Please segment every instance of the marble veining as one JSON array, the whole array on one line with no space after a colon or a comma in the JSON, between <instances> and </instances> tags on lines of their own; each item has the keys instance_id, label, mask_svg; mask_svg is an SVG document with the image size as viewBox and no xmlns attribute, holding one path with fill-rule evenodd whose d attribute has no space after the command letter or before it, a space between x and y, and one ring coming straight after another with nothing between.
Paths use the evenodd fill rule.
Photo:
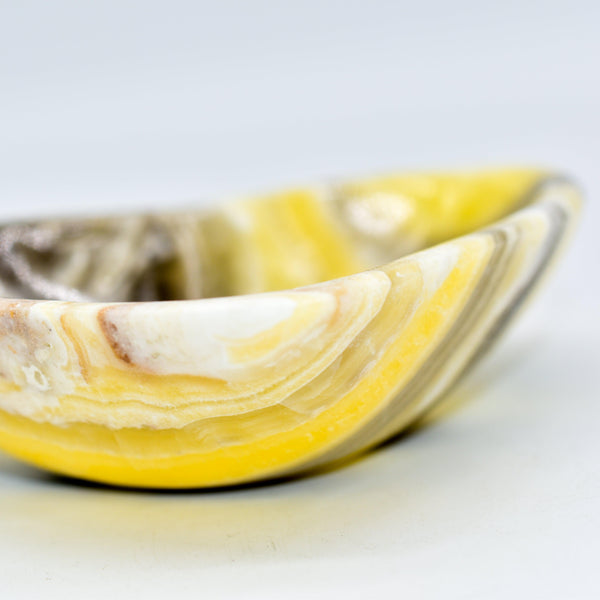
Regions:
<instances>
[{"instance_id":1,"label":"marble veining","mask_svg":"<svg viewBox=\"0 0 600 600\"><path fill-rule=\"evenodd\" d=\"M227 485L302 472L364 450L393 435L422 415L492 344L539 281L569 233L580 202L577 191L566 179L532 169L473 173L395 175L304 188L232 201L207 211L3 224L0 232L0 447L24 460L59 473L121 485L152 487L185 487Z\"/></svg>"}]
</instances>

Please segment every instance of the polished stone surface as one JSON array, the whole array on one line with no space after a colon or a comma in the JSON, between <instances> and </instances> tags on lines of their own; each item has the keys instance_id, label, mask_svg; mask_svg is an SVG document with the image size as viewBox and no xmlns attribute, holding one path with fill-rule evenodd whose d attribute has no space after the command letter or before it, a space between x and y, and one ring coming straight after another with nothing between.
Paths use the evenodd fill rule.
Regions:
<instances>
[{"instance_id":1,"label":"polished stone surface","mask_svg":"<svg viewBox=\"0 0 600 600\"><path fill-rule=\"evenodd\" d=\"M65 475L134 487L205 487L244 483L301 473L352 456L397 434L420 418L496 339L537 284L570 233L579 207L578 191L565 179L532 170L504 170L475 173L384 176L326 187L310 187L230 203L207 214L9 224L0 230L6 292L42 294L43 300L5 299L0 301L0 447L32 463ZM221 293L235 294L229 297L201 298ZM147 250L158 246L162 243L162 255Z\"/></svg>"}]
</instances>

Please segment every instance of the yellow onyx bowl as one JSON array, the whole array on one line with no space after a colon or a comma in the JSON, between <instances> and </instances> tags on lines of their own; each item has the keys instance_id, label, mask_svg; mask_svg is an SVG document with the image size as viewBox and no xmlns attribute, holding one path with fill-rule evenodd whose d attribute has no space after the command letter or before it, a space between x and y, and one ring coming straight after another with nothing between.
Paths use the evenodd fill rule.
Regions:
<instances>
[{"instance_id":1,"label":"yellow onyx bowl","mask_svg":"<svg viewBox=\"0 0 600 600\"><path fill-rule=\"evenodd\" d=\"M570 229L579 202L577 190L564 178L535 170L515 169L475 173L395 175L305 188L227 203L210 211L4 224L0 235L0 447L12 455L55 473L122 486L176 488L230 485L301 473L363 451L398 433L421 415L469 368L501 333L545 272Z\"/></svg>"}]
</instances>

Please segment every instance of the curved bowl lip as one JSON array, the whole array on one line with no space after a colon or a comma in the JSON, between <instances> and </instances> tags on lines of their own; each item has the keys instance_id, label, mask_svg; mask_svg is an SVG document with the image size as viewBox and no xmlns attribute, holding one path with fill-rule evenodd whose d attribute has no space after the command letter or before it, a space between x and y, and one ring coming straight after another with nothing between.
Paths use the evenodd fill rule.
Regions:
<instances>
[{"instance_id":1,"label":"curved bowl lip","mask_svg":"<svg viewBox=\"0 0 600 600\"><path fill-rule=\"evenodd\" d=\"M554 185L568 185L577 191L578 188L573 178L561 171L528 166L501 168L484 168L469 170L408 171L393 173L402 176L422 176L442 174L447 175L457 175L489 173L494 174L509 173L513 171L530 171L532 175L537 174L537 178L526 190L510 212L484 226L438 243L427 246L388 262L361 270L336 278L329 279L297 287L227 296L165 300L135 301L115 301L73 300L22 298L8 298L0 297L0 303L51 303L75 306L103 307L125 305L162 306L166 305L191 306L199 303L203 305L226 301L239 300L301 291L309 291L332 282L337 282L393 264L399 261L408 260L417 255L429 250L478 233L484 232L524 209L534 205L541 192ZM174 210L157 212L133 212L130 216L148 216L162 214L177 214L201 211ZM44 219L23 221L12 221L1 224L6 226L12 223L27 224L41 223ZM81 218L90 220L111 218L116 215L106 214ZM227 201L206 208L207 214L228 203ZM49 218L48 220L66 221L77 217ZM352 177L336 180L340 183L358 180ZM247 199L258 197L253 195Z\"/></svg>"}]
</instances>

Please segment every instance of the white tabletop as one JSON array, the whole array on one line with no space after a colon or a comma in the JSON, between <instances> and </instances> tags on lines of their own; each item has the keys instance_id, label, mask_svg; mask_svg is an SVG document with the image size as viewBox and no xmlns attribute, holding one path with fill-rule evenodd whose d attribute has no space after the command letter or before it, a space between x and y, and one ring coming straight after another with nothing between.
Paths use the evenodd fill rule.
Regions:
<instances>
[{"instance_id":1,"label":"white tabletop","mask_svg":"<svg viewBox=\"0 0 600 600\"><path fill-rule=\"evenodd\" d=\"M417 432L331 473L282 484L222 492L142 493L68 483L0 455L0 598L39 598L348 598L597 598L600 594L597 574L600 551L600 233L599 4L595 2L453 3L345 2L126 2L113 0L100 3L20 2L4 7L0 27L0 216L4 220L47 214L81 214L200 205L247 191L262 191L290 184L391 170L531 163L558 167L576 176L589 198L575 240L556 272L511 332Z\"/></svg>"}]
</instances>

